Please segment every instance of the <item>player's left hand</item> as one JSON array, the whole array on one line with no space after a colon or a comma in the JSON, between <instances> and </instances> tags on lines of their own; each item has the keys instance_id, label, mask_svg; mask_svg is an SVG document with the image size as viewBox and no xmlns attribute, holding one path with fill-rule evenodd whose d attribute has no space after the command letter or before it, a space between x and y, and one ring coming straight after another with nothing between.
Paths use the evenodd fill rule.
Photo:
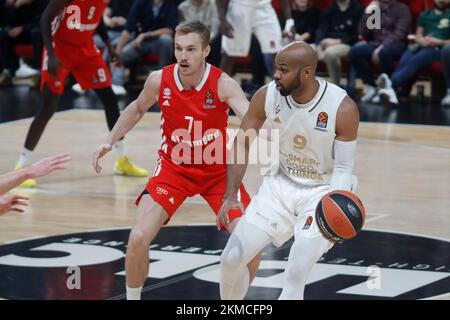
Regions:
<instances>
[{"instance_id":1,"label":"player's left hand","mask_svg":"<svg viewBox=\"0 0 450 320\"><path fill-rule=\"evenodd\" d=\"M229 215L228 217L228 212L233 209L240 209L243 213L245 210L243 204L239 201L238 201L236 196L232 197L228 197L224 199L221 207L216 217L216 223L218 230L221 230L222 228L227 226L230 222Z\"/></svg>"},{"instance_id":2,"label":"player's left hand","mask_svg":"<svg viewBox=\"0 0 450 320\"><path fill-rule=\"evenodd\" d=\"M99 164L99 159L112 150L112 146L109 144L102 144L102 145L98 147L94 154L93 159L93 163L92 163L95 170L98 174L101 172L102 168Z\"/></svg>"}]
</instances>

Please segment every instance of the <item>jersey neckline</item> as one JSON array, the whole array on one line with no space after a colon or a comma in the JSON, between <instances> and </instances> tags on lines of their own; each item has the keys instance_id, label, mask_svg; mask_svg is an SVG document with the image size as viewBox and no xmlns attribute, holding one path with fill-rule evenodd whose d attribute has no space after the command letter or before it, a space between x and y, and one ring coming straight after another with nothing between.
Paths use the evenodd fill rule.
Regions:
<instances>
[{"instance_id":1,"label":"jersey neckline","mask_svg":"<svg viewBox=\"0 0 450 320\"><path fill-rule=\"evenodd\" d=\"M206 63L206 67L201 82L195 88L198 92L202 89L207 80L208 79L211 68L211 65L208 63ZM179 65L177 64L175 64L173 76L177 87L179 91L184 91L186 90L183 86L179 77L178 71L179 69Z\"/></svg>"},{"instance_id":2,"label":"jersey neckline","mask_svg":"<svg viewBox=\"0 0 450 320\"><path fill-rule=\"evenodd\" d=\"M327 88L327 82L323 79L319 77L316 77L316 79L319 83L319 88L315 96L308 102L304 104L300 104L296 102L295 101L292 97L291 95L285 97L286 101L288 105L292 110L292 106L299 110L302 110L310 112L314 109L316 108L316 107L322 99L324 95Z\"/></svg>"}]
</instances>

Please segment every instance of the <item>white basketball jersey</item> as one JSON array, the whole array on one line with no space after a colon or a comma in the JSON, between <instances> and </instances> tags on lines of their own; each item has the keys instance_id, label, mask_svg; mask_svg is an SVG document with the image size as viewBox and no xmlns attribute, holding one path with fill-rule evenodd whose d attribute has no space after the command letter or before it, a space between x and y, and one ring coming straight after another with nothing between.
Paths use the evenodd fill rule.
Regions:
<instances>
[{"instance_id":1,"label":"white basketball jersey","mask_svg":"<svg viewBox=\"0 0 450 320\"><path fill-rule=\"evenodd\" d=\"M231 5L234 1L234 3L237 3L249 6L256 7L262 7L268 4L271 4L271 0L231 0L230 3Z\"/></svg>"},{"instance_id":2,"label":"white basketball jersey","mask_svg":"<svg viewBox=\"0 0 450 320\"><path fill-rule=\"evenodd\" d=\"M268 85L265 103L265 112L267 117L272 123L273 127L279 129L280 146L279 155L279 166L283 173L296 183L306 186L316 186L329 184L334 167L334 157L333 152L335 136L335 125L337 111L342 101L347 94L344 90L333 84L328 82L321 78L316 78L319 84L319 89L315 97L309 103L301 105L296 103L291 96L282 96L276 88L274 80Z\"/></svg>"}]
</instances>

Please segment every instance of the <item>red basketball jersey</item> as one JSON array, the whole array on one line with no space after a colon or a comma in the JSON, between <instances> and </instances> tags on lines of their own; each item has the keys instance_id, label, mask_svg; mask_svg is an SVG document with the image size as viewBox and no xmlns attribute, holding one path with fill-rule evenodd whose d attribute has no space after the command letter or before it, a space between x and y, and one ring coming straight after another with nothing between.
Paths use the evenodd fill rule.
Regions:
<instances>
[{"instance_id":1,"label":"red basketball jersey","mask_svg":"<svg viewBox=\"0 0 450 320\"><path fill-rule=\"evenodd\" d=\"M111 0L75 0L68 3L64 8L60 15L55 18L52 23L52 33L53 39L68 44L77 45L81 45L89 43L93 43L93 35L98 25L102 18L103 13L110 1Z\"/></svg>"},{"instance_id":2,"label":"red basketball jersey","mask_svg":"<svg viewBox=\"0 0 450 320\"><path fill-rule=\"evenodd\" d=\"M173 64L163 68L158 102L161 109L161 123L162 139L159 153L162 158L169 159L176 163L181 163L189 168L191 165L203 167L213 164L226 164L226 130L228 123L228 116L229 106L225 103L221 102L218 96L218 81L223 71L207 63L202 80L197 87L189 90L184 89L178 75L178 64Z\"/></svg>"}]
</instances>

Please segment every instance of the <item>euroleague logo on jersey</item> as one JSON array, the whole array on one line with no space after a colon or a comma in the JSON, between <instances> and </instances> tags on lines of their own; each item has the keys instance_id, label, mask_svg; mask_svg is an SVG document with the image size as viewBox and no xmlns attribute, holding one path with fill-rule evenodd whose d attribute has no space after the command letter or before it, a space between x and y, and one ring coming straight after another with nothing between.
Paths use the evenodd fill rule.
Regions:
<instances>
[{"instance_id":1,"label":"euroleague logo on jersey","mask_svg":"<svg viewBox=\"0 0 450 320\"><path fill-rule=\"evenodd\" d=\"M450 287L450 244L449 240L372 230L363 230L356 238L335 246L319 260L308 276L305 294L305 299L422 299L447 294ZM0 246L0 298L11 299L125 299L125 280L124 261L130 228L119 229L104 230L26 240ZM228 232L218 232L215 226L185 226L163 227L150 247L151 266L142 299L219 299L220 256L229 238ZM282 276L292 244L292 239L279 248L269 245L264 251L258 274L245 298L251 299L277 299L283 284ZM67 267L79 267L80 289L68 289L67 282L70 275Z\"/></svg>"},{"instance_id":2,"label":"euroleague logo on jersey","mask_svg":"<svg viewBox=\"0 0 450 320\"><path fill-rule=\"evenodd\" d=\"M316 127L318 128L325 129L327 127L328 119L328 114L325 112L320 112L317 118L317 120Z\"/></svg>"},{"instance_id":3,"label":"euroleague logo on jersey","mask_svg":"<svg viewBox=\"0 0 450 320\"><path fill-rule=\"evenodd\" d=\"M216 108L216 105L214 105L214 94L213 90L209 89L208 89L205 94L205 103L203 106L204 109L212 109Z\"/></svg>"}]
</instances>

